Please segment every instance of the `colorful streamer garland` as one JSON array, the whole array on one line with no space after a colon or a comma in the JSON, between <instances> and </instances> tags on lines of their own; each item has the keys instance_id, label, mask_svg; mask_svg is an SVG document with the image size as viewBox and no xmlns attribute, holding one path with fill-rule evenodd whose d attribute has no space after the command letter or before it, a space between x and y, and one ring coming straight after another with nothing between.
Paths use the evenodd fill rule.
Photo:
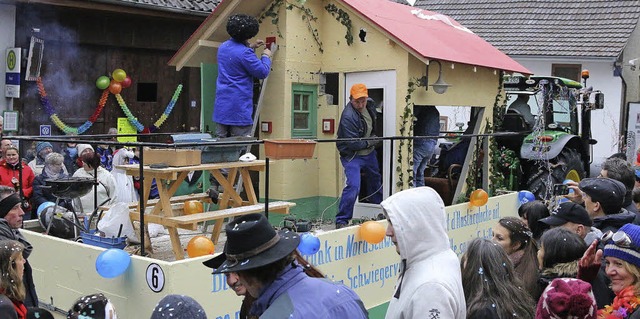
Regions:
<instances>
[{"instance_id":1,"label":"colorful streamer garland","mask_svg":"<svg viewBox=\"0 0 640 319\"><path fill-rule=\"evenodd\" d=\"M116 94L116 99L121 108L127 117L130 123L135 127L138 132L145 133L152 133L158 130L160 126L164 123L173 109L178 98L182 90L182 84L179 84L176 89L170 101L166 107L164 112L156 122L149 127L146 127L138 121L136 117L133 116L120 94Z\"/></svg>"},{"instance_id":2,"label":"colorful streamer garland","mask_svg":"<svg viewBox=\"0 0 640 319\"><path fill-rule=\"evenodd\" d=\"M82 134L88 130L95 122L103 110L109 95L108 88L104 90L95 111L84 124L76 128L69 126L61 120L50 103L40 76L37 80L38 89L40 96L40 102L54 124L67 135L77 135ZM176 89L171 99L160 118L149 127L145 127L133 115L127 106L120 94L115 95L118 103L127 117L128 121L135 127L138 132L147 133L151 133L157 131L161 125L165 122L173 109L183 87L181 83Z\"/></svg>"},{"instance_id":3,"label":"colorful streamer garland","mask_svg":"<svg viewBox=\"0 0 640 319\"><path fill-rule=\"evenodd\" d=\"M82 134L88 130L95 122L103 110L109 95L108 89L103 90L100 100L94 112L87 121L77 128L68 126L58 116L54 109L51 105L44 87L41 77L38 77L37 82L38 89L40 96L40 100L41 104L55 125L67 135L77 135Z\"/></svg>"}]
</instances>

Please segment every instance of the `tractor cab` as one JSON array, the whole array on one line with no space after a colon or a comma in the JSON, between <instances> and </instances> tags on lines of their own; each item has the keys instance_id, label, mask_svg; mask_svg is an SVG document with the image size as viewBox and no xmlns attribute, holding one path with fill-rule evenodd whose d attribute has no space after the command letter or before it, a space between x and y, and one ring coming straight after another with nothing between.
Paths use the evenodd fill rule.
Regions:
<instances>
[{"instance_id":1,"label":"tractor cab","mask_svg":"<svg viewBox=\"0 0 640 319\"><path fill-rule=\"evenodd\" d=\"M567 179L578 181L588 175L591 155L591 146L597 142L591 138L591 110L602 109L604 97L602 93L585 87L589 74L585 69L582 75L585 85L573 80L551 76L530 76L514 75L505 78L504 87L507 97L507 108L498 131L516 133L497 137L497 143L519 154L523 176L516 177L520 182L520 189L526 189L534 193L539 199L549 199L553 184L560 183Z\"/></svg>"},{"instance_id":2,"label":"tractor cab","mask_svg":"<svg viewBox=\"0 0 640 319\"><path fill-rule=\"evenodd\" d=\"M504 121L510 131L531 131L539 125L545 123L544 130L561 131L575 135L579 135L579 123L576 97L582 85L575 81L557 77L540 77L534 76L527 78L523 76L512 76L505 80L505 89L508 97L507 108ZM544 116L544 122L541 122L540 116Z\"/></svg>"}]
</instances>

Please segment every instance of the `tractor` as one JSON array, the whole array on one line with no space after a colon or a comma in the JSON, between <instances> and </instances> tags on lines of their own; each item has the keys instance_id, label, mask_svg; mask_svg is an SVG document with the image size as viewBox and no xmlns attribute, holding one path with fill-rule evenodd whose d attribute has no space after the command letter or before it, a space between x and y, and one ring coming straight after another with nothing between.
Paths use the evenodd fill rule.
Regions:
<instances>
[{"instance_id":1,"label":"tractor","mask_svg":"<svg viewBox=\"0 0 640 319\"><path fill-rule=\"evenodd\" d=\"M592 149L592 145L598 142L591 137L591 111L604 108L604 93L586 87L586 82L589 76L586 70L582 72L583 84L573 80L550 76L531 76L513 75L505 78L504 87L508 100L508 105L501 123L497 127L498 132L510 132L511 134L499 135L496 139L498 145L519 154L520 168L517 178L519 189L528 189L540 199L547 200L553 196L554 185L563 183L567 180L579 181L589 175Z\"/></svg>"}]
</instances>

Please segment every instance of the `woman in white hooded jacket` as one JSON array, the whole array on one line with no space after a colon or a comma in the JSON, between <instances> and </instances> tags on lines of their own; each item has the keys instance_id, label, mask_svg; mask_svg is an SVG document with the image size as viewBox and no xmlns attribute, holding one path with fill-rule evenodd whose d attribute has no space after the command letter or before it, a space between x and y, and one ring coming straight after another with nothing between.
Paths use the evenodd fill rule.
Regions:
<instances>
[{"instance_id":1,"label":"woman in white hooded jacket","mask_svg":"<svg viewBox=\"0 0 640 319\"><path fill-rule=\"evenodd\" d=\"M94 171L97 166L97 179L98 183L97 188L97 204L94 200L94 189L80 198L81 207L77 207L78 201L74 201L74 207L77 213L81 210L86 214L93 213L95 205L110 205L117 202L117 193L115 180L111 173L102 167L100 165L100 155L94 152L86 152L81 157L83 163L83 167L77 170L73 175L73 177L77 177L94 178Z\"/></svg>"},{"instance_id":2,"label":"woman in white hooded jacket","mask_svg":"<svg viewBox=\"0 0 640 319\"><path fill-rule=\"evenodd\" d=\"M449 319L466 319L466 307L458 256L451 250L446 229L446 216L442 199L436 191L428 187L418 187L399 192L384 200L381 205L389 223L386 233L395 245L401 259L401 272L386 314L386 319L432 318Z\"/></svg>"}]
</instances>

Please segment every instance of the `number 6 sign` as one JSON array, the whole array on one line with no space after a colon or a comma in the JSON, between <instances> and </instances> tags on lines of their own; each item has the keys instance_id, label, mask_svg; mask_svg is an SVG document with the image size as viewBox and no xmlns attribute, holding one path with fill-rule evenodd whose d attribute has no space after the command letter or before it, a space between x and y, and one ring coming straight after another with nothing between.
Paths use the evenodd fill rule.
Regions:
<instances>
[{"instance_id":1,"label":"number 6 sign","mask_svg":"<svg viewBox=\"0 0 640 319\"><path fill-rule=\"evenodd\" d=\"M157 293L163 290L165 281L164 273L160 266L156 263L152 263L147 267L146 274L146 280L148 285L151 290Z\"/></svg>"}]
</instances>

